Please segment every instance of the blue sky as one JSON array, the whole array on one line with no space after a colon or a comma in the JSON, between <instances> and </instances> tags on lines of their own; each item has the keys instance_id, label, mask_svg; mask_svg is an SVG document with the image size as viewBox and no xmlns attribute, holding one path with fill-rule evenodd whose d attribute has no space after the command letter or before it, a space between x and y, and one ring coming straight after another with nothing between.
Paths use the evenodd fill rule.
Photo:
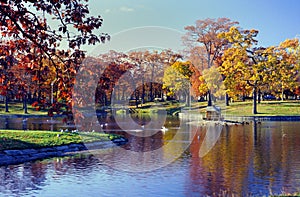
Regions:
<instances>
[{"instance_id":1,"label":"blue sky","mask_svg":"<svg viewBox=\"0 0 300 197\"><path fill-rule=\"evenodd\" d=\"M188 25L193 25L197 19L226 17L239 22L241 27L245 29L252 28L259 30L259 45L266 46L277 45L287 38L293 38L297 35L300 35L300 0L288 0L284 1L280 0L258 0L246 1L228 0L224 1L210 0L205 1L199 0L187 0L183 1L167 0L89 0L91 15L102 15L104 22L101 31L109 33L113 39L119 35L122 31L134 28L146 26L157 26L169 28L184 32L184 27ZM127 45L120 40L126 40L123 36L118 42L119 45ZM156 34L157 42L166 38L161 38Z\"/></svg>"}]
</instances>

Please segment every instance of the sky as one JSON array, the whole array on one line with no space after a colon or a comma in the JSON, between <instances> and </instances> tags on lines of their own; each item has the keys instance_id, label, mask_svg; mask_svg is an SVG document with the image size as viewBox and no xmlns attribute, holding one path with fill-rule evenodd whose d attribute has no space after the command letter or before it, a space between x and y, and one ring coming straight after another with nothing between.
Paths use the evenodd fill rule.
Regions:
<instances>
[{"instance_id":1,"label":"sky","mask_svg":"<svg viewBox=\"0 0 300 197\"><path fill-rule=\"evenodd\" d=\"M182 48L182 43L180 38L185 32L184 27L188 25L194 25L196 20L210 18L226 17L234 21L238 21L243 29L255 29L259 30L258 42L260 46L266 46L276 45L288 38L293 38L300 34L300 0L256 0L246 1L228 0L224 1L210 0L205 1L201 0L184 0L186 1L165 0L89 0L90 11L92 15L99 15L103 17L104 21L101 31L110 34L112 39L109 43L96 47L96 51L109 49L118 50L128 50L141 47L149 46L161 48L168 47L164 45L159 45L164 41L169 43L170 47L175 48ZM150 34L152 28L157 31ZM152 40L152 43L148 43L147 40ZM165 33L159 33L161 29ZM95 50L95 48L89 48L89 50Z\"/></svg>"}]
</instances>

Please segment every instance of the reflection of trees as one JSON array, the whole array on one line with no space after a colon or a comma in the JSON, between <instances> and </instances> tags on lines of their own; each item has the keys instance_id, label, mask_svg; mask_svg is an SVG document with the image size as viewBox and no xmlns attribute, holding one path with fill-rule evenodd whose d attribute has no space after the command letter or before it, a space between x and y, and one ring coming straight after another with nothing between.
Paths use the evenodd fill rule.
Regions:
<instances>
[{"instance_id":1,"label":"reflection of trees","mask_svg":"<svg viewBox=\"0 0 300 197\"><path fill-rule=\"evenodd\" d=\"M22 194L30 192L34 190L40 190L45 184L47 180L47 175L52 174L52 177L64 176L75 172L83 177L88 175L91 173L91 169L100 161L92 155L77 155L77 156L53 159L44 161L39 161L31 163L26 163L21 165L13 166L6 166L0 167L0 194L7 193L5 194L16 196L22 196Z\"/></svg>"},{"instance_id":2,"label":"reflection of trees","mask_svg":"<svg viewBox=\"0 0 300 197\"><path fill-rule=\"evenodd\" d=\"M251 125L237 126L228 126L224 128L218 141L212 150L204 158L199 158L198 154L205 135L207 131L203 128L196 130L197 134L194 138L190 147L191 157L190 177L189 190L198 193L210 195L224 191L241 195L246 195L250 192L257 191L257 187L268 194L270 188L273 193L279 193L283 191L293 193L295 188L299 187L299 174L295 173L299 167L300 159L297 153L300 148L300 141L299 133L294 129L299 127L300 123L289 123L267 122L263 123L255 122Z\"/></svg>"},{"instance_id":3,"label":"reflection of trees","mask_svg":"<svg viewBox=\"0 0 300 197\"><path fill-rule=\"evenodd\" d=\"M22 193L27 190L37 190L39 189L38 185L40 185L45 182L46 178L45 174L47 170L47 166L41 163L37 162L38 163L30 163L24 164L20 166L15 167L13 166L4 167L0 168L0 180L1 178L0 187L0 191L11 191L14 195L18 195Z\"/></svg>"},{"instance_id":4,"label":"reflection of trees","mask_svg":"<svg viewBox=\"0 0 300 197\"><path fill-rule=\"evenodd\" d=\"M257 140L254 152L254 158L253 162L254 168L254 172L253 172L258 179L267 180L269 188L274 192L281 192L282 189L291 189L293 185L299 185L299 178L297 174L294 170L298 167L299 169L299 164L300 160L296 152L298 150L300 150L299 135L296 129L299 125L299 123L289 123L287 122L283 123L269 122L261 125L257 125L258 129L258 133ZM285 186L289 186L288 188L284 188ZM293 191L285 191L288 192L295 192Z\"/></svg>"},{"instance_id":5,"label":"reflection of trees","mask_svg":"<svg viewBox=\"0 0 300 197\"><path fill-rule=\"evenodd\" d=\"M198 135L200 136L200 141L197 136L194 139L190 148L192 156L192 163L194 164L191 169L192 185L199 184L201 179L201 187L207 195L212 195L212 193L224 190L229 191L234 191L240 194L242 194L244 188L248 181L248 170L251 164L252 148L252 133L246 132L246 128L239 126L235 126L231 127L225 127L218 141L208 154L206 154L203 158L199 158L199 149L203 141L205 130L198 131Z\"/></svg>"}]
</instances>

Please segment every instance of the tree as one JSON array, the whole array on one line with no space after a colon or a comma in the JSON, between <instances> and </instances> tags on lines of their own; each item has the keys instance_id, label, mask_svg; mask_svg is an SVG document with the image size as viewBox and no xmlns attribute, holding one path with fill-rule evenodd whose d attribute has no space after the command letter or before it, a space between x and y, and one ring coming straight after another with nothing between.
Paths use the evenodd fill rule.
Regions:
<instances>
[{"instance_id":1,"label":"tree","mask_svg":"<svg viewBox=\"0 0 300 197\"><path fill-rule=\"evenodd\" d=\"M193 49L199 45L204 47L205 54L200 54L199 57L206 56L205 61L208 69L213 66L216 59L220 54L224 48L228 44L228 40L218 37L218 33L230 31L228 30L234 25L238 24L238 22L234 22L227 18L223 18L213 19L208 18L203 20L197 20L195 26L186 26L185 29L187 32L183 38L184 44L191 50L198 51ZM210 90L208 90L208 106L212 105ZM202 51L204 50L199 50Z\"/></svg>"},{"instance_id":2,"label":"tree","mask_svg":"<svg viewBox=\"0 0 300 197\"><path fill-rule=\"evenodd\" d=\"M231 43L231 47L227 49L224 53L222 66L220 68L220 72L226 77L225 82L225 86L233 88L238 82L240 87L250 86L252 87L253 103L253 114L257 114L257 93L259 88L264 85L267 84L268 80L266 77L268 71L267 64L265 64L264 48L258 48L253 46L257 44L255 38L258 34L258 30L240 30L236 27L231 27L229 32L224 32L219 34L219 37L227 39Z\"/></svg>"},{"instance_id":3,"label":"tree","mask_svg":"<svg viewBox=\"0 0 300 197\"><path fill-rule=\"evenodd\" d=\"M272 74L270 80L272 80L272 83L270 83L270 89L274 92L281 92L281 97L283 101L284 97L284 90L288 90L292 92L297 86L297 79L299 71L299 64L298 59L300 50L299 49L299 39L287 39L281 43L278 47L269 47L266 52L269 54L268 63L274 65L275 68L272 70Z\"/></svg>"},{"instance_id":4,"label":"tree","mask_svg":"<svg viewBox=\"0 0 300 197\"><path fill-rule=\"evenodd\" d=\"M193 73L192 64L189 62L181 62L177 61L169 67L167 67L164 73L163 83L163 88L169 90L169 96L173 96L177 94L177 95L181 92L183 92L185 96L187 106L190 106L190 99L189 101L190 95L190 77L191 77Z\"/></svg>"},{"instance_id":5,"label":"tree","mask_svg":"<svg viewBox=\"0 0 300 197\"><path fill-rule=\"evenodd\" d=\"M294 84L297 73L296 59L295 50L299 44L297 40L288 40L284 42L278 47L270 47L266 48L262 47L254 47L257 43L256 37L258 34L258 30L241 30L236 27L232 27L229 32L220 33L219 37L227 39L231 43L231 47L226 50L222 58L223 62L219 69L221 74L225 76L224 82L228 92L232 94L236 94L239 92L247 92L250 88L252 89L253 103L253 114L257 114L257 97L260 98L260 93L263 88L276 89L280 88L280 90L287 88L295 87Z\"/></svg>"},{"instance_id":6,"label":"tree","mask_svg":"<svg viewBox=\"0 0 300 197\"><path fill-rule=\"evenodd\" d=\"M59 95L66 99L71 99L69 95L71 91L74 75L80 64L82 58L86 55L80 48L86 44L95 44L99 42L103 42L110 37L102 33L96 36L95 31L101 27L103 20L100 16L97 17L89 16L89 10L86 1L82 0L48 0L44 1L18 0L6 0L0 2L0 17L1 39L1 47L6 47L10 53L1 53L1 59L6 59L12 56L17 60L14 63L26 60L29 64L27 65L29 69L35 69L44 59L48 59L55 66L57 74L61 76L57 83L59 87L69 88L61 91ZM59 66L62 62L65 68L64 72L65 76L60 75ZM10 68L13 64L5 65L1 60L1 70ZM69 50L59 50L60 44L65 44L68 46L63 48L69 48ZM48 23L51 19L52 23ZM36 58L38 54L40 58Z\"/></svg>"},{"instance_id":7,"label":"tree","mask_svg":"<svg viewBox=\"0 0 300 197\"><path fill-rule=\"evenodd\" d=\"M165 67L168 67L178 60L182 56L170 50L164 50L159 53L156 51L150 51L146 50L144 51L132 51L128 54L130 63L135 65L132 71L133 77L131 77L133 81L134 86L138 84L135 80L141 81L141 85L139 87L135 87L135 97L137 103L138 97L141 97L142 104L146 102L146 98L149 101L153 101L155 92L160 92L162 93L161 89L162 85L158 85L160 84L155 82L160 82L164 75L163 71L164 71ZM158 87L160 90L153 88ZM159 93L155 94L158 95Z\"/></svg>"},{"instance_id":8,"label":"tree","mask_svg":"<svg viewBox=\"0 0 300 197\"><path fill-rule=\"evenodd\" d=\"M205 81L205 83L204 83L199 87L201 91L210 90L210 91L214 101L215 96L218 97L222 97L220 96L225 95L225 89L222 76L221 75L217 67L215 66L213 66L208 69L206 69L203 71L203 75L201 77L201 81Z\"/></svg>"}]
</instances>

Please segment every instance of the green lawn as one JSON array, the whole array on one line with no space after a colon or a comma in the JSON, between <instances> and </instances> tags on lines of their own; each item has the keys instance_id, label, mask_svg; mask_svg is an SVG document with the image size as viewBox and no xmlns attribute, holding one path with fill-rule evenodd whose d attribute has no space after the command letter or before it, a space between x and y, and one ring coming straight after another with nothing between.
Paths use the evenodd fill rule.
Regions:
<instances>
[{"instance_id":1,"label":"green lawn","mask_svg":"<svg viewBox=\"0 0 300 197\"><path fill-rule=\"evenodd\" d=\"M300 115L300 101L262 101L261 103L257 105L257 109L258 113L256 116L291 116ZM247 101L245 102L240 102L230 103L230 106L225 107L223 103L218 103L216 104L221 106L222 110L222 114L240 116L253 116L252 111L252 103L251 101ZM201 113L205 113L205 109L200 109Z\"/></svg>"},{"instance_id":2,"label":"green lawn","mask_svg":"<svg viewBox=\"0 0 300 197\"><path fill-rule=\"evenodd\" d=\"M0 115L25 115L22 103L9 103L9 112L5 112L5 104L2 102L0 102ZM27 106L28 111L28 115L47 115L47 111L46 110L42 110L38 111L33 107L29 104Z\"/></svg>"},{"instance_id":3,"label":"green lawn","mask_svg":"<svg viewBox=\"0 0 300 197\"><path fill-rule=\"evenodd\" d=\"M258 113L256 116L293 116L300 115L300 101L294 101L263 101L257 105L257 109ZM222 110L222 114L228 115L243 116L253 116L252 111L252 101L238 102L230 103L230 106L225 106L224 101L218 102L214 105L220 106ZM154 113L160 110L166 110L172 114L176 111L189 108L184 107L184 103L174 103L170 102L152 103L148 103L144 104L141 108L135 110L139 113ZM205 114L206 110L207 102L193 102L191 107L192 111L197 112L201 112L199 113Z\"/></svg>"},{"instance_id":4,"label":"green lawn","mask_svg":"<svg viewBox=\"0 0 300 197\"><path fill-rule=\"evenodd\" d=\"M106 141L119 137L111 134L97 133L82 133L84 132L77 133L73 133L46 131L31 131L9 130L0 130L0 150L17 149L25 149L34 148L49 147L69 144L74 143L83 143L99 141Z\"/></svg>"},{"instance_id":5,"label":"green lawn","mask_svg":"<svg viewBox=\"0 0 300 197\"><path fill-rule=\"evenodd\" d=\"M287 116L300 115L300 101L262 101L257 107L258 114L255 116ZM166 102L152 102L146 103L136 109L134 105L130 108L136 113L156 113L161 110L166 110L169 114L173 114L183 109L189 109L184 107L186 103L182 102L168 101ZM222 114L241 116L252 116L252 101L238 102L231 103L228 107L224 106L224 101L218 103L217 101L216 105L221 106L222 110ZM24 115L24 111L21 103L14 103L10 104L9 109L10 112L5 112L4 104L0 102L0 115ZM205 107L207 104L207 102L193 102L191 109L201 113L205 113ZM28 105L28 115L47 115L47 111L36 111L32 106ZM119 113L124 113L120 105L120 110L116 111Z\"/></svg>"}]
</instances>

